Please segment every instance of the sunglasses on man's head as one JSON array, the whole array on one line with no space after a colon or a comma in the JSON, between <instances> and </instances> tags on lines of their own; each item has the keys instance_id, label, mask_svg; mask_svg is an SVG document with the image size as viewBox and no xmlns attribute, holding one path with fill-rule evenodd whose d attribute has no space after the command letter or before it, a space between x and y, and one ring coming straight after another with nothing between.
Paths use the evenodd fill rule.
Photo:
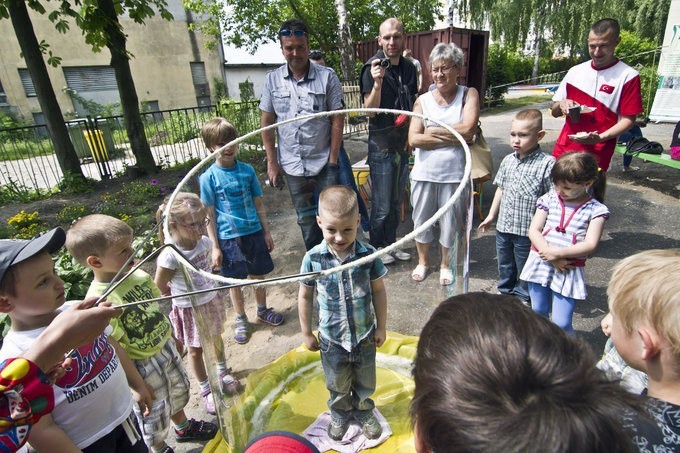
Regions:
<instances>
[{"instance_id":1,"label":"sunglasses on man's head","mask_svg":"<svg viewBox=\"0 0 680 453\"><path fill-rule=\"evenodd\" d=\"M298 37L303 37L307 35L307 32L304 31L299 29L292 30L286 29L283 29L279 30L279 36L285 37L289 37L293 36Z\"/></svg>"}]
</instances>

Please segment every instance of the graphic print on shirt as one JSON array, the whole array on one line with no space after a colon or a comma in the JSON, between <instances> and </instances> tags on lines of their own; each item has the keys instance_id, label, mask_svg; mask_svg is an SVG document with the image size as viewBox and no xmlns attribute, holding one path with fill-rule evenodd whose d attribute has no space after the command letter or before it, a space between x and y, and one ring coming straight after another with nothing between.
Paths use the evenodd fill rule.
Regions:
<instances>
[{"instance_id":1,"label":"graphic print on shirt","mask_svg":"<svg viewBox=\"0 0 680 453\"><path fill-rule=\"evenodd\" d=\"M73 353L70 366L66 370L66 374L54 384L58 387L63 389L67 402L71 403L95 391L110 378L113 373L119 366L119 362L113 348L107 339L106 335L102 334L93 343L82 346Z\"/></svg>"},{"instance_id":2,"label":"graphic print on shirt","mask_svg":"<svg viewBox=\"0 0 680 453\"><path fill-rule=\"evenodd\" d=\"M144 350L151 349L157 346L160 341L164 339L166 334L169 329L169 323L164 322L165 317L161 312L157 311L148 310L150 303L127 306L120 318L122 326L128 338L129 344L133 347L139 350ZM132 298L130 301L150 299L154 297L149 289L149 294L145 296L137 298ZM123 299L128 301L128 297L124 296Z\"/></svg>"}]
</instances>

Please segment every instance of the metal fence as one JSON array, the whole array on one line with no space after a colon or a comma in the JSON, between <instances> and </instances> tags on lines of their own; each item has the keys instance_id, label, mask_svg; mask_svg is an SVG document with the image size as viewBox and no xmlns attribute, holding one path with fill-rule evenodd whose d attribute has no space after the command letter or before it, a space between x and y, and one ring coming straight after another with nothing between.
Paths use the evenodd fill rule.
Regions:
<instances>
[{"instance_id":1,"label":"metal fence","mask_svg":"<svg viewBox=\"0 0 680 453\"><path fill-rule=\"evenodd\" d=\"M207 120L216 116L224 117L234 124L240 135L260 128L260 113L257 100L243 102L229 101L210 106L147 112L141 113L147 139L157 166L167 167L206 157L208 153L200 137L200 129ZM47 128L43 126L26 126L8 129L0 129L0 185L18 193L38 190L48 190L58 184L63 178ZM126 133L123 116L84 118L65 122L85 176L98 180L117 177L131 170L136 162ZM348 136L366 131L367 123L364 115L351 115L345 123L344 134ZM343 86L347 108L361 108L362 103L358 85ZM246 144L263 150L260 135L248 139Z\"/></svg>"}]
</instances>

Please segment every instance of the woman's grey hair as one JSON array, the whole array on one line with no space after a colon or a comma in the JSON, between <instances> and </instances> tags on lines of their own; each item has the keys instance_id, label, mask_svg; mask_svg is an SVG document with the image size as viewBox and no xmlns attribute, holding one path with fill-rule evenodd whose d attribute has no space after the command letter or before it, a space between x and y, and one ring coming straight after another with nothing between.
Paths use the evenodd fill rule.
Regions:
<instances>
[{"instance_id":1,"label":"woman's grey hair","mask_svg":"<svg viewBox=\"0 0 680 453\"><path fill-rule=\"evenodd\" d=\"M438 43L432 50L430 54L428 63L431 69L435 61L444 61L452 64L457 68L461 68L463 64L464 55L462 50L454 43L445 44L447 43Z\"/></svg>"}]
</instances>

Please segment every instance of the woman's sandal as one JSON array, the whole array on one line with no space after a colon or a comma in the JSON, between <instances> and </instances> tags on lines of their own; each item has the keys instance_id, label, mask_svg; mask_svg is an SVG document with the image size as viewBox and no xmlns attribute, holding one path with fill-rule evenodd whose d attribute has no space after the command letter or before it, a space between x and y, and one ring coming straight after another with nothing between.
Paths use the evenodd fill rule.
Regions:
<instances>
[{"instance_id":1,"label":"woman's sandal","mask_svg":"<svg viewBox=\"0 0 680 453\"><path fill-rule=\"evenodd\" d=\"M448 268L440 268L440 274L439 281L441 286L446 286L450 285L453 281L453 274L452 269Z\"/></svg>"},{"instance_id":2,"label":"woman's sandal","mask_svg":"<svg viewBox=\"0 0 680 453\"><path fill-rule=\"evenodd\" d=\"M427 273L427 267L423 265L418 264L414 270L412 272L411 277L414 281L418 282L422 282L424 280Z\"/></svg>"}]
</instances>

